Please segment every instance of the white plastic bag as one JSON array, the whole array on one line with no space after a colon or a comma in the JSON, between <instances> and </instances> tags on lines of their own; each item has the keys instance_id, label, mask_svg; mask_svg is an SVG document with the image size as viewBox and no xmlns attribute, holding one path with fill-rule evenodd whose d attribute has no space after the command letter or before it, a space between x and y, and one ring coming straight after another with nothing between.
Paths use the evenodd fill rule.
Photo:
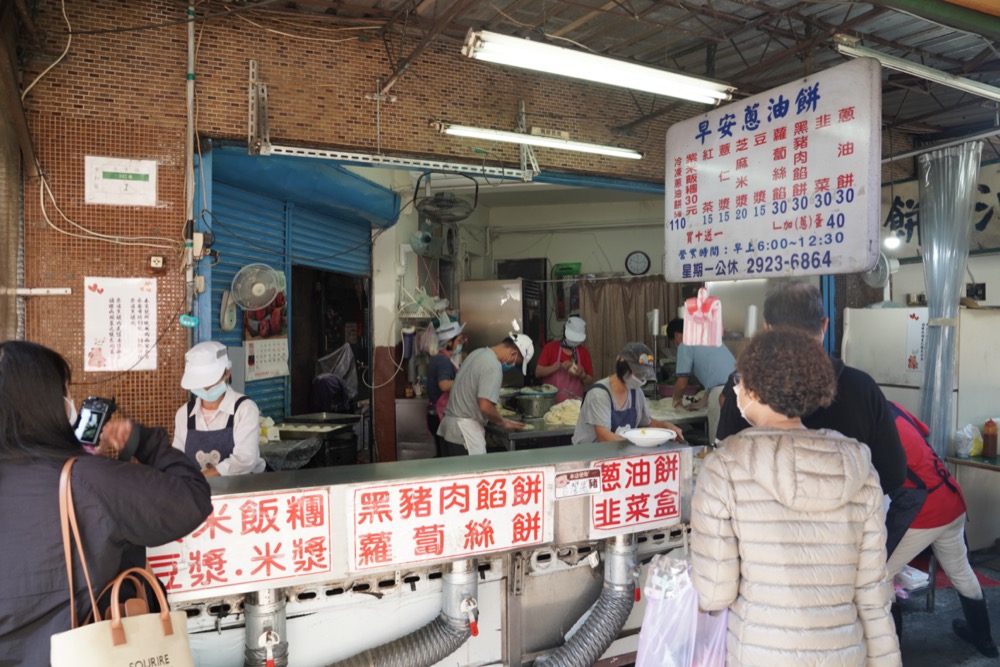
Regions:
<instances>
[{"instance_id":1,"label":"white plastic bag","mask_svg":"<svg viewBox=\"0 0 1000 667\"><path fill-rule=\"evenodd\" d=\"M979 456L982 452L982 437L978 428L971 424L966 424L965 426L957 430L955 434L955 448L957 457L968 458L972 456Z\"/></svg>"},{"instance_id":2,"label":"white plastic bag","mask_svg":"<svg viewBox=\"0 0 1000 667\"><path fill-rule=\"evenodd\" d=\"M669 555L658 555L650 563L647 581L644 591L646 598L646 607L639 638L636 667L693 667L698 617L698 595L691 582L688 571L690 563L685 559L676 559Z\"/></svg>"},{"instance_id":3,"label":"white plastic bag","mask_svg":"<svg viewBox=\"0 0 1000 667\"><path fill-rule=\"evenodd\" d=\"M729 608L716 612L698 612L697 632L694 655L693 667L725 667L727 651L728 618Z\"/></svg>"},{"instance_id":4,"label":"white plastic bag","mask_svg":"<svg viewBox=\"0 0 1000 667\"><path fill-rule=\"evenodd\" d=\"M690 563L687 558L676 558L668 554L656 556L650 564L645 589L646 607L639 639L636 667L724 667L726 660L726 646L728 609L717 612L700 612L698 608L698 595L691 582L689 573Z\"/></svg>"}]
</instances>

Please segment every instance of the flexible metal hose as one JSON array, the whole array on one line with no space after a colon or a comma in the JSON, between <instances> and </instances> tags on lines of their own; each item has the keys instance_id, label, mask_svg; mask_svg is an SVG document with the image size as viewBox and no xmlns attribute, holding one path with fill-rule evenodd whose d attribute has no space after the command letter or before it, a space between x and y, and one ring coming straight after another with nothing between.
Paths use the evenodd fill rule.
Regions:
<instances>
[{"instance_id":1,"label":"flexible metal hose","mask_svg":"<svg viewBox=\"0 0 1000 667\"><path fill-rule=\"evenodd\" d=\"M450 564L443 576L442 599L442 612L437 618L410 634L385 644L362 652L327 667L431 667L459 649L471 636L470 619L475 615L464 606L475 600L477 592L477 570L472 561L457 561Z\"/></svg>"},{"instance_id":2,"label":"flexible metal hose","mask_svg":"<svg viewBox=\"0 0 1000 667\"><path fill-rule=\"evenodd\" d=\"M430 667L454 652L466 642L470 635L469 625L446 617L443 613L434 620L411 634L378 647L364 651L343 661L335 663L327 667Z\"/></svg>"},{"instance_id":3,"label":"flexible metal hose","mask_svg":"<svg viewBox=\"0 0 1000 667\"><path fill-rule=\"evenodd\" d=\"M618 636L634 606L634 578L632 574L634 565L635 547L628 536L620 536L608 544L605 556L605 582L600 596L589 611L589 615L580 628L560 647L550 654L535 661L537 667L589 667L594 664Z\"/></svg>"}]
</instances>

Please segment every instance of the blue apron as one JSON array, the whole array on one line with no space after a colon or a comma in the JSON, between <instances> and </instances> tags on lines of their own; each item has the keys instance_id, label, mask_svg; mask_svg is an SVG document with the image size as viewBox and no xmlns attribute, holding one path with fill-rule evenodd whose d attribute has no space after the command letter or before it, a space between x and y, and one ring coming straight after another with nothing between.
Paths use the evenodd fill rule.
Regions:
<instances>
[{"instance_id":1,"label":"blue apron","mask_svg":"<svg viewBox=\"0 0 1000 667\"><path fill-rule=\"evenodd\" d=\"M225 428L211 431L200 431L196 429L196 416L193 412L197 398L192 398L187 405L188 411L187 435L185 442L185 454L203 471L206 467L198 458L198 453L202 453L204 458L214 452L218 452L219 459L215 464L227 459L231 456L235 448L234 429L234 417L242 402L247 400L248 396L241 396L235 403L233 414L230 414Z\"/></svg>"},{"instance_id":2,"label":"blue apron","mask_svg":"<svg viewBox=\"0 0 1000 667\"><path fill-rule=\"evenodd\" d=\"M638 428L638 406L637 406L639 390L628 389L631 400L630 407L620 410L616 410L614 398L609 387L602 384L593 384L590 390L599 388L608 393L611 409L611 422L610 429L612 433L617 433L620 427L633 428Z\"/></svg>"}]
</instances>

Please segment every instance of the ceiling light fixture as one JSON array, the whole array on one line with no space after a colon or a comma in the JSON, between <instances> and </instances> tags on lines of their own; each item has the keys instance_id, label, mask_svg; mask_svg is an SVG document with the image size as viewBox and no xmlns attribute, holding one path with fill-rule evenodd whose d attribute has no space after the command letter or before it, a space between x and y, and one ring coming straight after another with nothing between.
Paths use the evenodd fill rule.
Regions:
<instances>
[{"instance_id":1,"label":"ceiling light fixture","mask_svg":"<svg viewBox=\"0 0 1000 667\"><path fill-rule=\"evenodd\" d=\"M445 123L435 123L440 132L450 135L464 137L550 148L630 159L642 159L643 153L631 149L567 140L557 138L514 132L472 127Z\"/></svg>"},{"instance_id":2,"label":"ceiling light fixture","mask_svg":"<svg viewBox=\"0 0 1000 667\"><path fill-rule=\"evenodd\" d=\"M462 51L463 55L480 60L621 87L712 105L731 99L734 88L725 84L602 56L491 32L469 30Z\"/></svg>"},{"instance_id":3,"label":"ceiling light fixture","mask_svg":"<svg viewBox=\"0 0 1000 667\"><path fill-rule=\"evenodd\" d=\"M852 57L868 57L876 59L886 68L902 72L972 94L996 101L1000 101L1000 88L938 70L901 58L888 55L872 49L856 46L856 39L844 36L837 36L837 49L840 54Z\"/></svg>"}]
</instances>

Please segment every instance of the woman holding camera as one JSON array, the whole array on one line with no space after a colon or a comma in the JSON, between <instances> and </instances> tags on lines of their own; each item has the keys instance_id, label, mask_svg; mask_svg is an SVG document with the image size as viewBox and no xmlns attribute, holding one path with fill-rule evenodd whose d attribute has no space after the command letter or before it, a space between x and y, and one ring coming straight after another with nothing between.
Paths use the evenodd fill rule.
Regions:
<instances>
[{"instance_id":1,"label":"woman holding camera","mask_svg":"<svg viewBox=\"0 0 1000 667\"><path fill-rule=\"evenodd\" d=\"M99 447L104 456L90 456L73 434L76 408L68 392L72 371L64 358L44 346L22 341L0 342L0 508L0 564L0 665L49 666L49 636L71 629L70 602L59 514L59 484L61 469L68 459L79 457L72 470L72 486L83 548L96 591L133 563L137 548L164 544L190 533L212 512L209 485L182 453L173 450L166 432L121 420L110 421L100 434ZM77 618L84 618L91 609L80 560L74 558L74 581ZM123 458L135 458L139 465L115 458L120 451Z\"/></svg>"},{"instance_id":2,"label":"woman holding camera","mask_svg":"<svg viewBox=\"0 0 1000 667\"><path fill-rule=\"evenodd\" d=\"M259 409L251 399L237 392L229 386L231 363L224 344L214 341L206 341L193 346L185 355L185 371L181 381L181 387L191 392L192 398L176 412L173 446L183 451L202 471L206 477L223 476L263 472L266 466L259 449Z\"/></svg>"}]
</instances>

